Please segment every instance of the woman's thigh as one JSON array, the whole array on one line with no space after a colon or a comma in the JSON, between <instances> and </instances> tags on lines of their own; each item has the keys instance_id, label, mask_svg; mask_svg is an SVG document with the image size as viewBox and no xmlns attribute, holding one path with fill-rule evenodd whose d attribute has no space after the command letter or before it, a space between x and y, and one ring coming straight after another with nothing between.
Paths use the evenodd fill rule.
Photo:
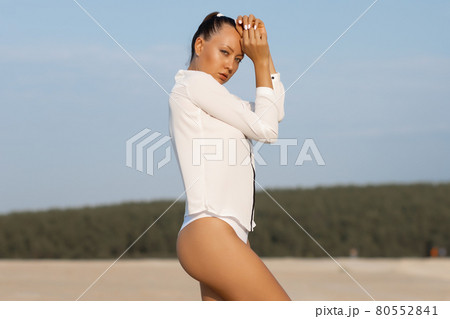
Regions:
<instances>
[{"instance_id":1,"label":"woman's thigh","mask_svg":"<svg viewBox=\"0 0 450 319\"><path fill-rule=\"evenodd\" d=\"M206 284L202 282L199 282L200 286L201 297L202 301L224 301L221 296L220 296L210 287Z\"/></svg>"},{"instance_id":2,"label":"woman's thigh","mask_svg":"<svg viewBox=\"0 0 450 319\"><path fill-rule=\"evenodd\" d=\"M177 254L182 266L189 275L200 282L205 284L224 300L291 300L284 290L266 266L253 250L238 237L231 226L218 218L210 217L204 217L193 222L184 228L179 234L177 242Z\"/></svg>"},{"instance_id":3,"label":"woman's thigh","mask_svg":"<svg viewBox=\"0 0 450 319\"><path fill-rule=\"evenodd\" d=\"M204 283L203 282L199 282L200 286L201 296L202 301L224 301L221 296L220 296L210 287ZM247 240L247 245L250 249L250 242L251 241Z\"/></svg>"}]
</instances>

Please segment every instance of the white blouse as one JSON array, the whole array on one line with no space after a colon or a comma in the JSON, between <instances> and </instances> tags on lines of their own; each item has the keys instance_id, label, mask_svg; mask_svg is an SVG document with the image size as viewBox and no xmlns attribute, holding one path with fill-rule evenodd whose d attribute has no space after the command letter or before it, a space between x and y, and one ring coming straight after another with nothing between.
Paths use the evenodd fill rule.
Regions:
<instances>
[{"instance_id":1,"label":"white blouse","mask_svg":"<svg viewBox=\"0 0 450 319\"><path fill-rule=\"evenodd\" d=\"M175 76L175 84L169 96L169 130L181 173L187 197L185 211L185 216L206 210L216 215L233 217L245 228L251 232L256 225L254 218L255 196L255 173L251 139L268 143L274 143L278 136L278 123L284 118L284 88L278 72L271 75L273 87L256 87L255 102L244 101L230 92L209 74L202 71L186 70L180 69Z\"/></svg>"}]
</instances>

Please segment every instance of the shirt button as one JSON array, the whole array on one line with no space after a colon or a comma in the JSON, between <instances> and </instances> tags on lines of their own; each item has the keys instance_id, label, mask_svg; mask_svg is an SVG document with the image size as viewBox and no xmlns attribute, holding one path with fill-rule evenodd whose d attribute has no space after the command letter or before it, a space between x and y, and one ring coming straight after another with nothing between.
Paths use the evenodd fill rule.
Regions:
<instances>
[{"instance_id":1,"label":"shirt button","mask_svg":"<svg viewBox=\"0 0 450 319\"><path fill-rule=\"evenodd\" d=\"M274 79L274 76L272 76L272 79Z\"/></svg>"}]
</instances>

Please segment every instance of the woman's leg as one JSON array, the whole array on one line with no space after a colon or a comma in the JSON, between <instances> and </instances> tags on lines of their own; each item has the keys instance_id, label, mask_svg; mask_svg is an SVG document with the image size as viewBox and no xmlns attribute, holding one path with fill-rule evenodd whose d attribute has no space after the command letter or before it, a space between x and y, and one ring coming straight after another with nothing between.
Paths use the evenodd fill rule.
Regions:
<instances>
[{"instance_id":1,"label":"woman's leg","mask_svg":"<svg viewBox=\"0 0 450 319\"><path fill-rule=\"evenodd\" d=\"M291 300L284 290L263 262L249 246L249 241L246 245L236 234L230 225L218 218L210 217L205 217L192 222L183 229L179 234L177 242L177 255L182 266L189 275L203 284L206 289L205 295L213 293L212 299L219 297L224 300Z\"/></svg>"},{"instance_id":2,"label":"woman's leg","mask_svg":"<svg viewBox=\"0 0 450 319\"><path fill-rule=\"evenodd\" d=\"M201 294L202 301L224 301L213 289L204 283L202 282L200 282L200 286Z\"/></svg>"},{"instance_id":3,"label":"woman's leg","mask_svg":"<svg viewBox=\"0 0 450 319\"><path fill-rule=\"evenodd\" d=\"M213 289L204 283L200 282L200 286L201 294L202 301L224 301ZM247 245L250 249L250 243L248 239L247 244Z\"/></svg>"}]
</instances>

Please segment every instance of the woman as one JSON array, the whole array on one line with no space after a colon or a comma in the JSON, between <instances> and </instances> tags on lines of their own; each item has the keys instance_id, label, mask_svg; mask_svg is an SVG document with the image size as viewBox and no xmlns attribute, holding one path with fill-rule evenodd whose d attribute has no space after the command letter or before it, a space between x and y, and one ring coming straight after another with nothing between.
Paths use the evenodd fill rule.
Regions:
<instances>
[{"instance_id":1,"label":"woman","mask_svg":"<svg viewBox=\"0 0 450 319\"><path fill-rule=\"evenodd\" d=\"M251 139L270 143L276 140L278 133L278 123L284 116L284 88L275 69L270 55L264 23L252 15L238 16L237 21L214 11L204 19L192 39L190 64L188 70L179 70L175 77L176 82L170 94L170 133L181 172L187 197L184 222L178 234L177 245L177 255L184 270L200 283L202 300L291 300L270 271L251 248L247 235L256 225L254 218L254 162ZM223 86L236 72L245 53L254 63L256 83L256 95L255 102L244 101L232 94Z\"/></svg>"}]
</instances>

